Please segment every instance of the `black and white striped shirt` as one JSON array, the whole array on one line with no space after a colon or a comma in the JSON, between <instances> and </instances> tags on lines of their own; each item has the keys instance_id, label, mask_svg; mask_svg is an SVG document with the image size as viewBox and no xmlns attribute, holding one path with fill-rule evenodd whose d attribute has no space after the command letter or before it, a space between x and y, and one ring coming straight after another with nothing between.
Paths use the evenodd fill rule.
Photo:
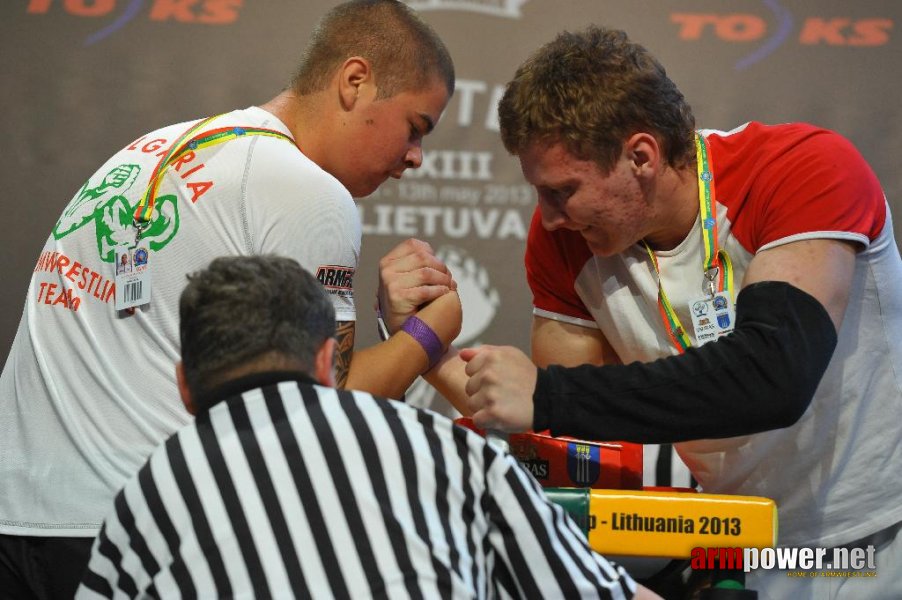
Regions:
<instances>
[{"instance_id":1,"label":"black and white striped shirt","mask_svg":"<svg viewBox=\"0 0 902 600\"><path fill-rule=\"evenodd\" d=\"M98 537L77 598L114 597L248 597L531 598L631 598L636 586L626 573L589 549L585 537L561 509L547 500L535 480L508 455L500 453L475 434L438 415L359 392L346 392L318 386L295 374L273 373L233 381L224 397L161 445L118 495Z\"/></svg>"}]
</instances>

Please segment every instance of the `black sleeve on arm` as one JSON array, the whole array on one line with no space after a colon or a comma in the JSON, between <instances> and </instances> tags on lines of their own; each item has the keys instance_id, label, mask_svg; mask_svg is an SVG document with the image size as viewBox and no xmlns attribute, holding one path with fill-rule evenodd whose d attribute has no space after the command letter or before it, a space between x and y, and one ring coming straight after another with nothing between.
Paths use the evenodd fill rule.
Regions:
<instances>
[{"instance_id":1,"label":"black sleeve on arm","mask_svg":"<svg viewBox=\"0 0 902 600\"><path fill-rule=\"evenodd\" d=\"M791 426L804 414L830 361L837 342L836 328L826 310L814 297L785 282L769 281L752 284L739 292L736 308L737 320L734 332L704 346L689 348L686 353L646 363L636 362L627 365L563 367L553 365L539 372L534 397L534 430L550 429L553 435L567 435L598 440L619 440L646 443L667 443L744 435Z\"/></svg>"}]
</instances>

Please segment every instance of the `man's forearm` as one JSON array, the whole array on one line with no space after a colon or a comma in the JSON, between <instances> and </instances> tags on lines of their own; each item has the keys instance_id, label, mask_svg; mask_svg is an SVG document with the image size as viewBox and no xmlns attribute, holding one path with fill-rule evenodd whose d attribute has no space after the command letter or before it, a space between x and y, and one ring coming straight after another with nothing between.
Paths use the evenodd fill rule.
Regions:
<instances>
[{"instance_id":1,"label":"man's forearm","mask_svg":"<svg viewBox=\"0 0 902 600\"><path fill-rule=\"evenodd\" d=\"M341 387L369 392L374 395L392 399L400 399L418 376L428 368L428 359L421 346L412 338L404 334L396 334L386 341L371 347L354 352L345 383Z\"/></svg>"},{"instance_id":2,"label":"man's forearm","mask_svg":"<svg viewBox=\"0 0 902 600\"><path fill-rule=\"evenodd\" d=\"M783 282L763 282L744 289L737 298L737 327L732 334L686 353L648 363L601 367L584 366L567 369L553 366L539 372L534 399L534 428L550 428L552 433L590 438L655 443L738 436L790 426L804 413L831 358L838 337L827 311L811 296Z\"/></svg>"},{"instance_id":3,"label":"man's forearm","mask_svg":"<svg viewBox=\"0 0 902 600\"><path fill-rule=\"evenodd\" d=\"M424 379L431 385L459 412L465 416L469 416L471 411L468 405L465 389L467 378L464 361L459 358L457 349L451 346L436 366L423 375Z\"/></svg>"},{"instance_id":4,"label":"man's forearm","mask_svg":"<svg viewBox=\"0 0 902 600\"><path fill-rule=\"evenodd\" d=\"M388 398L400 398L418 376L430 369L430 352L436 351L431 344L415 337L416 333L409 333L403 329L394 332L388 340L367 349L354 352L346 385L350 389L360 389ZM416 316L429 331L429 335L442 353L460 332L461 314L460 302L456 293L450 292L427 304L417 312Z\"/></svg>"}]
</instances>

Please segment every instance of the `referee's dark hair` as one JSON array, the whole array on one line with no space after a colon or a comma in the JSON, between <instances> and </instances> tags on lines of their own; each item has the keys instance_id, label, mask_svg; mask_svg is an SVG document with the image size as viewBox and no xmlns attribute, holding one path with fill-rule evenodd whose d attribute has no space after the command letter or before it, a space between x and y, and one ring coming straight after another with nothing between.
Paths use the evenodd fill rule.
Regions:
<instances>
[{"instance_id":1,"label":"referee's dark hair","mask_svg":"<svg viewBox=\"0 0 902 600\"><path fill-rule=\"evenodd\" d=\"M249 371L295 369L310 373L317 352L326 340L335 335L335 315L333 306L319 282L293 259L271 255L216 258L206 269L188 276L189 283L182 293L179 306L182 368L187 385L193 396L197 396L238 375Z\"/></svg>"}]
</instances>

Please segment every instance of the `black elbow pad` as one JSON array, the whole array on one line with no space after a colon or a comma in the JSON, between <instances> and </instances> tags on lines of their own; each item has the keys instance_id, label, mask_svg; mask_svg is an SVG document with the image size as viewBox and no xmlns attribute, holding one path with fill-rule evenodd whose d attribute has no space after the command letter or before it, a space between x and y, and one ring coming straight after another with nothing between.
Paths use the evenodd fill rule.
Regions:
<instances>
[{"instance_id":1,"label":"black elbow pad","mask_svg":"<svg viewBox=\"0 0 902 600\"><path fill-rule=\"evenodd\" d=\"M588 365L572 368L553 366L540 371L534 396L534 429L551 429L552 434L603 440L622 440L646 443L668 443L698 439L731 437L791 426L804 414L830 361L837 342L837 333L828 312L814 297L785 282L767 281L746 286L737 297L735 331L703 346L690 348L684 354L643 363L599 367Z\"/></svg>"}]
</instances>

